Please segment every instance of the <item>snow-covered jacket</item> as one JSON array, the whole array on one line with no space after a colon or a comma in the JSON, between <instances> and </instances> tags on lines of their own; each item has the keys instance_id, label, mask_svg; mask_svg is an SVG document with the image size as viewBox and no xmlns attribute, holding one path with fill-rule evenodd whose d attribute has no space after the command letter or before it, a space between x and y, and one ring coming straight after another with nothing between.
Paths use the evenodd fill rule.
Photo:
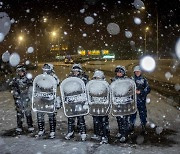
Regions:
<instances>
[{"instance_id":1,"label":"snow-covered jacket","mask_svg":"<svg viewBox=\"0 0 180 154\"><path fill-rule=\"evenodd\" d=\"M133 78L134 82L135 80L136 85L136 89L140 91L140 94L137 94L137 101L140 100L146 100L147 95L149 94L151 90L149 85L147 79L141 75L138 77L135 75Z\"/></svg>"},{"instance_id":2,"label":"snow-covered jacket","mask_svg":"<svg viewBox=\"0 0 180 154\"><path fill-rule=\"evenodd\" d=\"M20 97L20 95L27 94L28 94L29 90L29 87L31 87L33 82L33 79L28 79L26 76L26 75L22 77L18 76L16 78L15 76L9 84L9 87L10 85L12 92L13 90L13 96L15 99Z\"/></svg>"}]
</instances>

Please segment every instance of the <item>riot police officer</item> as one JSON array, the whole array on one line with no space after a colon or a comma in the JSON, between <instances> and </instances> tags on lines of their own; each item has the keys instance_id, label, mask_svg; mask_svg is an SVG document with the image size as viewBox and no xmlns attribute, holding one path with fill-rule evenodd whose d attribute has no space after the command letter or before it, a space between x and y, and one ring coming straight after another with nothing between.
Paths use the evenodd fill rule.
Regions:
<instances>
[{"instance_id":1,"label":"riot police officer","mask_svg":"<svg viewBox=\"0 0 180 154\"><path fill-rule=\"evenodd\" d=\"M93 116L94 133L95 134L91 137L92 139L101 140L100 144L106 144L108 143L109 135L110 137L109 123L109 119L108 115L104 115L102 116ZM95 70L94 74L92 79L95 80L100 80L104 81L105 80L105 76L103 71L97 70Z\"/></svg>"},{"instance_id":2,"label":"riot police officer","mask_svg":"<svg viewBox=\"0 0 180 154\"><path fill-rule=\"evenodd\" d=\"M32 116L31 111L31 100L30 102L31 97L30 93L30 89L32 86L32 82L33 82L32 78L28 78L27 75L26 69L24 65L18 65L16 69L16 72L17 76L13 78L13 79L9 84L12 90L13 96L15 103L15 105L17 113L17 125L16 132L19 134L21 134L23 130L23 123L24 117L25 115L28 127L28 131L30 132L34 131L33 124Z\"/></svg>"},{"instance_id":3,"label":"riot police officer","mask_svg":"<svg viewBox=\"0 0 180 154\"><path fill-rule=\"evenodd\" d=\"M37 111L37 119L39 132L38 133L36 136L36 137L40 137L44 135L45 131L45 122L44 118L46 113L44 112ZM55 139L56 123L56 112L52 113L47 113L47 114L49 118L50 131L49 138L53 139L54 137ZM47 64L44 64L42 68L43 72L43 74L47 74L50 75L55 78L57 85L58 87L60 83L59 79L56 74L55 74L53 65L51 64L45 63Z\"/></svg>"},{"instance_id":4,"label":"riot police officer","mask_svg":"<svg viewBox=\"0 0 180 154\"><path fill-rule=\"evenodd\" d=\"M84 116L79 116L75 117L68 117L68 132L65 137L65 139L69 140L70 139L74 136L75 126L75 120L77 117L77 128L81 135L81 139L82 141L86 140L86 126ZM73 64L69 77L77 77L83 80L85 84L88 82L88 77L85 73L84 71L83 73L82 66L79 64Z\"/></svg>"},{"instance_id":5,"label":"riot police officer","mask_svg":"<svg viewBox=\"0 0 180 154\"><path fill-rule=\"evenodd\" d=\"M140 119L141 121L142 133L145 133L146 131L147 116L146 99L147 95L149 94L151 90L147 80L144 76L143 78L142 71L139 65L138 65L134 67L134 76L133 78L136 84L136 89L137 103L137 107L139 114ZM129 131L133 131L136 118L137 112L135 114L131 115L130 120L131 127L130 128L131 130Z\"/></svg>"},{"instance_id":6,"label":"riot police officer","mask_svg":"<svg viewBox=\"0 0 180 154\"><path fill-rule=\"evenodd\" d=\"M129 115L125 115L121 116L118 116L116 117L118 125L119 132L117 136L118 136L119 139L120 137L120 142L125 142L127 139L129 128ZM114 82L114 81L119 79L122 80L128 77L124 76L126 75L126 70L124 66L119 65L117 66L116 66L115 70L116 76L110 81Z\"/></svg>"}]
</instances>

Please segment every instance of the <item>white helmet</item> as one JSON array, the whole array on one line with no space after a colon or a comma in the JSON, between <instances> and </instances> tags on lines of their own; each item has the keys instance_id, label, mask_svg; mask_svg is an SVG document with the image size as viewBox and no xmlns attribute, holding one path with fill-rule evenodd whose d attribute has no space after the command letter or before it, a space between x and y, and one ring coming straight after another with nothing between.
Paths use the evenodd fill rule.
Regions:
<instances>
[{"instance_id":1,"label":"white helmet","mask_svg":"<svg viewBox=\"0 0 180 154\"><path fill-rule=\"evenodd\" d=\"M138 65L134 67L134 72L137 71L142 71L139 65Z\"/></svg>"},{"instance_id":2,"label":"white helmet","mask_svg":"<svg viewBox=\"0 0 180 154\"><path fill-rule=\"evenodd\" d=\"M26 69L24 65L18 65L16 68L16 72L21 72L19 71L23 72L26 72Z\"/></svg>"},{"instance_id":3,"label":"white helmet","mask_svg":"<svg viewBox=\"0 0 180 154\"><path fill-rule=\"evenodd\" d=\"M53 72L54 68L53 64L51 64L45 63L42 68L43 71L46 72L50 72L48 73Z\"/></svg>"},{"instance_id":4,"label":"white helmet","mask_svg":"<svg viewBox=\"0 0 180 154\"><path fill-rule=\"evenodd\" d=\"M105 77L104 72L99 70L95 70L93 77L94 78L105 79Z\"/></svg>"},{"instance_id":5,"label":"white helmet","mask_svg":"<svg viewBox=\"0 0 180 154\"><path fill-rule=\"evenodd\" d=\"M121 72L125 75L126 74L126 70L124 66L123 66L120 65L116 66L115 70L116 74L117 72Z\"/></svg>"},{"instance_id":6,"label":"white helmet","mask_svg":"<svg viewBox=\"0 0 180 154\"><path fill-rule=\"evenodd\" d=\"M79 64L73 64L72 69L72 71L75 71L82 72L82 66Z\"/></svg>"}]
</instances>

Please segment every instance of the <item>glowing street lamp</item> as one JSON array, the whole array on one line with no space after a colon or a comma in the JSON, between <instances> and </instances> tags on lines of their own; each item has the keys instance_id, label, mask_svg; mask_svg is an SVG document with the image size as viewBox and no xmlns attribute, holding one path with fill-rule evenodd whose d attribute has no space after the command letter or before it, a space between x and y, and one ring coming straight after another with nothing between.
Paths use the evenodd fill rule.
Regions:
<instances>
[{"instance_id":1,"label":"glowing street lamp","mask_svg":"<svg viewBox=\"0 0 180 154\"><path fill-rule=\"evenodd\" d=\"M44 24L45 23L47 22L47 18L45 16L43 19Z\"/></svg>"},{"instance_id":2,"label":"glowing street lamp","mask_svg":"<svg viewBox=\"0 0 180 154\"><path fill-rule=\"evenodd\" d=\"M156 10L155 8L156 12L156 49L157 59L161 58L159 56L159 35L158 37L159 33L159 20L158 17L159 19L158 14L157 4L156 6ZM142 11L146 9L144 5L142 5L140 9ZM149 28L147 28L146 33L148 29L149 31ZM140 1L140 3L141 3L141 2ZM139 11L139 13L140 13L140 12Z\"/></svg>"},{"instance_id":3,"label":"glowing street lamp","mask_svg":"<svg viewBox=\"0 0 180 154\"><path fill-rule=\"evenodd\" d=\"M22 44L23 41L25 44L25 39L23 35L19 35L17 39L19 45Z\"/></svg>"},{"instance_id":4,"label":"glowing street lamp","mask_svg":"<svg viewBox=\"0 0 180 154\"><path fill-rule=\"evenodd\" d=\"M146 27L145 30L145 54L146 52L146 34L149 30L149 27Z\"/></svg>"},{"instance_id":5,"label":"glowing street lamp","mask_svg":"<svg viewBox=\"0 0 180 154\"><path fill-rule=\"evenodd\" d=\"M57 34L54 30L52 33L52 37L56 37Z\"/></svg>"},{"instance_id":6,"label":"glowing street lamp","mask_svg":"<svg viewBox=\"0 0 180 154\"><path fill-rule=\"evenodd\" d=\"M18 41L21 42L25 39L24 38L21 34L18 38Z\"/></svg>"},{"instance_id":7,"label":"glowing street lamp","mask_svg":"<svg viewBox=\"0 0 180 154\"><path fill-rule=\"evenodd\" d=\"M57 50L60 50L59 37L60 37L59 30L55 30L51 32L52 44L57 42Z\"/></svg>"},{"instance_id":8,"label":"glowing street lamp","mask_svg":"<svg viewBox=\"0 0 180 154\"><path fill-rule=\"evenodd\" d=\"M52 42L53 40L53 39L57 37L57 32L56 31L52 31L50 34L52 38Z\"/></svg>"},{"instance_id":9,"label":"glowing street lamp","mask_svg":"<svg viewBox=\"0 0 180 154\"><path fill-rule=\"evenodd\" d=\"M56 31L52 31L51 34L52 42L55 40L53 39L57 37L57 32Z\"/></svg>"}]
</instances>

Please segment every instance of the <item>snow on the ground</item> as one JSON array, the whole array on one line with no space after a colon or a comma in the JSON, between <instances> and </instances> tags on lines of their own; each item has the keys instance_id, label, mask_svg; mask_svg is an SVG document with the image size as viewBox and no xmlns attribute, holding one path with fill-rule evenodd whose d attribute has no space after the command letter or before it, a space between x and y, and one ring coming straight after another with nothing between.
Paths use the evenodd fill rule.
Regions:
<instances>
[{"instance_id":1,"label":"snow on the ground","mask_svg":"<svg viewBox=\"0 0 180 154\"><path fill-rule=\"evenodd\" d=\"M83 142L79 141L79 138L77 132L75 138L70 141L67 141L63 138L67 131L67 118L64 116L63 109L58 110L57 117L57 126L56 139L53 140L49 139L41 139L37 140L34 136L37 132L37 126L36 115L34 112L33 115L34 123L36 131L33 135L29 135L25 134L19 137L13 136L16 125L16 113L14 107L12 95L9 91L1 91L0 94L0 151L1 154L10 153L42 154L47 153L59 153L68 154L72 153L77 154L84 154L88 153L99 154L109 153L112 154L121 153L128 154L132 153L145 154L167 154L171 153L175 154L179 154L180 148L180 111L172 105L172 101L171 98L167 98L152 90L148 97L148 102L147 106L148 112L148 134L144 137L138 134L139 132L139 123L140 125L139 117L137 117L136 128L136 136L128 141L129 142L123 144L118 142L118 140L114 137L117 133L117 123L115 117L109 116L110 127L112 139L111 138L110 144L104 145L99 144L99 142L91 140L90 137L92 134L92 130L93 126L92 121L92 116L85 116L88 132L88 137L87 141ZM113 63L109 62L105 63L100 61L97 61L90 64L92 65L83 64L88 69L95 68L103 70L107 70L113 72L116 65L123 64L127 67L132 65L137 64L137 61L116 61ZM59 69L57 66L55 69L58 73L57 73L62 80L65 76L64 72L66 69ZM158 70L155 70L158 74L159 79L166 80L165 75L161 73L164 69L162 71ZM46 131L48 134L49 125L46 116ZM176 83L179 80L177 75L173 75L174 83L177 77ZM156 77L154 72L151 77ZM165 70L166 73L169 70Z\"/></svg>"},{"instance_id":2,"label":"snow on the ground","mask_svg":"<svg viewBox=\"0 0 180 154\"><path fill-rule=\"evenodd\" d=\"M133 153L137 153L158 154L156 153L168 154L172 152L175 154L178 154L180 150L179 142L180 134L180 130L179 111L175 108L166 103L167 100L162 96L159 100L159 95L152 91L148 98L150 98L150 102L147 106L148 110L148 125L154 123L156 128L161 127L163 128L162 133L165 136L156 134L148 137L153 138L148 140L145 136L146 143L136 142L132 143L130 142L122 144L118 142L118 140L114 138L117 132L117 126L116 119L110 115L110 123L111 135L113 136L112 140L110 144L104 145L99 144L99 142L91 140L90 137L92 134L92 128L93 128L91 116L86 116L86 121L88 132L88 137L87 141L83 142L79 141L79 138L77 132L75 138L70 141L63 140L67 130L67 118L65 117L62 109L58 110L57 119L58 122L57 127L57 136L55 140L49 139L35 139L34 134L31 136L27 135L23 135L19 137L12 137L12 132L16 126L16 115L13 104L13 100L10 93L6 91L1 93L0 100L0 113L1 117L0 124L0 153L24 153L29 154L33 153L40 154L49 153L72 154L70 153L79 154L84 154L89 153L102 154L107 153L111 154L122 153L126 154ZM36 125L36 132L37 130L36 115L37 114L33 113L34 124ZM47 134L48 132L49 126L47 122L46 124ZM136 124L136 128L138 128L139 122L139 118ZM155 132L155 128L148 131L150 131L150 133ZM167 121L170 125L166 126Z\"/></svg>"},{"instance_id":3,"label":"snow on the ground","mask_svg":"<svg viewBox=\"0 0 180 154\"><path fill-rule=\"evenodd\" d=\"M121 145L109 145L111 144L104 145L100 145L96 143L90 142L79 142L63 141L58 139L50 140L38 140L24 136L21 136L21 138L11 138L13 139L7 141L7 138L1 139L3 138L0 138L0 142L1 154L10 153L16 153L37 154L58 154L56 153L63 154L90 154L88 153L95 154L120 154L118 153L125 154L168 154L173 152L174 154L178 154L180 148L176 146L177 147L156 147L152 146L132 145L125 144Z\"/></svg>"}]
</instances>

